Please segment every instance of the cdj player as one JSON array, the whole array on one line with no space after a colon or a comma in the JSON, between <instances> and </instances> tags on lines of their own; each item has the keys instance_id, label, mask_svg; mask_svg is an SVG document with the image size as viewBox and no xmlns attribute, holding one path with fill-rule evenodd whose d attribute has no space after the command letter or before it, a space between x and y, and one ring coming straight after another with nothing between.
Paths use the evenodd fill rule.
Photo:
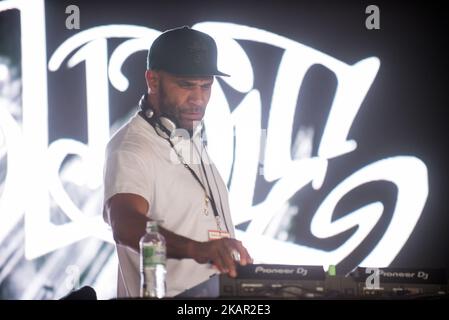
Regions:
<instances>
[{"instance_id":1,"label":"cdj player","mask_svg":"<svg viewBox=\"0 0 449 320\"><path fill-rule=\"evenodd\" d=\"M179 298L283 298L291 299L298 298L380 298L403 297L416 297L428 295L447 296L447 281L445 269L409 269L387 268L379 269L357 268L346 276L328 275L321 266L310 266L263 264L253 264L245 266L237 266L238 277L232 278L225 274L215 274L206 281L178 295Z\"/></svg>"}]
</instances>

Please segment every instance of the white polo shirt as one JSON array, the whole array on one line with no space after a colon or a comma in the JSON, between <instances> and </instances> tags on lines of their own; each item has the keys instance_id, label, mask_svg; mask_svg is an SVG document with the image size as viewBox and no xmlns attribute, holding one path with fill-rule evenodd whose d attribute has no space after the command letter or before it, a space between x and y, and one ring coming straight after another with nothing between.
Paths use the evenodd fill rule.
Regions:
<instances>
[{"instance_id":1,"label":"white polo shirt","mask_svg":"<svg viewBox=\"0 0 449 320\"><path fill-rule=\"evenodd\" d=\"M189 171L181 164L166 138L165 134L158 129L158 132L140 116L136 114L112 137L107 146L104 173L104 201L119 193L132 193L145 198L149 204L147 216L154 220L163 220L161 226L179 235L199 241L208 241L208 230L217 230L217 224L210 202L207 216L204 211L206 205L204 191ZM202 143L198 129L192 139L180 138L172 140L178 153L182 155L196 173L209 193L208 186L199 159L202 154L208 181L214 197L217 209L221 217L221 230L227 230L222 215L224 214L231 237L235 236L230 214L227 188L215 166L211 162ZM171 297L206 280L217 271L208 264L198 264L192 259L167 259L167 296ZM119 261L118 284L118 297L139 297L140 291L139 254L127 246L117 245L117 252Z\"/></svg>"}]
</instances>

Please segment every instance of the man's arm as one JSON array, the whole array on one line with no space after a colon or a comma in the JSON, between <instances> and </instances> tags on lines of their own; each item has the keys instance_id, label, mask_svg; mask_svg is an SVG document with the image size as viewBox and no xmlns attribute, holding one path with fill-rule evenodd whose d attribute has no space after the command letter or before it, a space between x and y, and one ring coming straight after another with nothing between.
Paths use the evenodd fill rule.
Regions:
<instances>
[{"instance_id":1,"label":"man's arm","mask_svg":"<svg viewBox=\"0 0 449 320\"><path fill-rule=\"evenodd\" d=\"M233 258L233 251L237 251L240 256L240 264L245 265L252 262L252 259L240 241L233 239L221 239L204 242L199 242L176 234L161 227L159 229L161 233L165 238L167 247L167 257L181 259L186 258L191 258L200 263L212 262L220 272L227 273L232 277L236 276L235 262ZM129 247L139 253L139 240L145 233L146 222L150 219L146 215L149 208L149 204L143 197L133 194L116 194L107 201L105 208L112 228L114 240L118 243Z\"/></svg>"}]
</instances>

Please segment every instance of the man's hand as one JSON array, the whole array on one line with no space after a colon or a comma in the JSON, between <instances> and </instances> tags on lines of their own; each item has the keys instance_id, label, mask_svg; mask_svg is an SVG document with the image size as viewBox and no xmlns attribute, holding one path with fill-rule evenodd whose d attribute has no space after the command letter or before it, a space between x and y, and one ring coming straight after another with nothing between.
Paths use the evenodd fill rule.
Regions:
<instances>
[{"instance_id":1,"label":"man's hand","mask_svg":"<svg viewBox=\"0 0 449 320\"><path fill-rule=\"evenodd\" d=\"M192 258L199 263L213 263L220 272L227 273L232 277L236 277L236 273L235 256L240 256L239 261L242 266L254 262L241 242L235 239L225 238L204 242L200 242L178 235L160 226L159 230L165 238L167 246L167 257L177 259ZM139 254L139 240L145 232L145 225L148 220L146 213L149 209L149 205L145 199L140 196L132 194L116 194L108 200L105 208L105 212L112 228L115 241L119 244L125 245L135 250Z\"/></svg>"},{"instance_id":2,"label":"man's hand","mask_svg":"<svg viewBox=\"0 0 449 320\"><path fill-rule=\"evenodd\" d=\"M225 238L204 242L192 242L190 249L191 251L189 255L196 261L199 263L205 263L210 262L214 264L220 272L227 273L232 277L237 277L235 261L234 258L237 253L240 257L239 264L246 265L252 263L253 261L248 252L241 242L235 239Z\"/></svg>"}]
</instances>

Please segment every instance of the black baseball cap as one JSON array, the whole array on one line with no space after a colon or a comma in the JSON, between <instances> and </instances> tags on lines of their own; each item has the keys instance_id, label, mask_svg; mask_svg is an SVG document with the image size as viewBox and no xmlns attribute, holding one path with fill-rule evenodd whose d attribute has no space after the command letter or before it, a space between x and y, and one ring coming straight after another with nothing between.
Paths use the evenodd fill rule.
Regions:
<instances>
[{"instance_id":1,"label":"black baseball cap","mask_svg":"<svg viewBox=\"0 0 449 320\"><path fill-rule=\"evenodd\" d=\"M209 76L213 75L222 76L230 76L222 72L217 69L217 47L214 39L205 33L192 29L187 26L166 30L158 37L154 41L148 53L147 60L147 69L152 70L163 70L176 75L186 75Z\"/></svg>"}]
</instances>

